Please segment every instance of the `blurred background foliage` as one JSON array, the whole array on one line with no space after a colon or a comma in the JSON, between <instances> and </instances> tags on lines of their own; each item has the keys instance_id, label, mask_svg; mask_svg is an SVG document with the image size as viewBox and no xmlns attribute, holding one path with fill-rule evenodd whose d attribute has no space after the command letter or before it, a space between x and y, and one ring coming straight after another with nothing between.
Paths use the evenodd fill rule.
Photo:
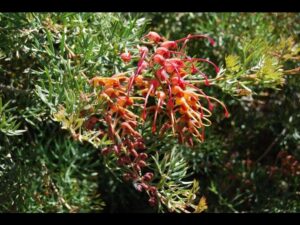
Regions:
<instances>
[{"instance_id":1,"label":"blurred background foliage","mask_svg":"<svg viewBox=\"0 0 300 225\"><path fill-rule=\"evenodd\" d=\"M299 109L300 99L299 70L299 51L300 13L112 13L0 13L0 203L0 211L5 212L154 212L158 210L148 206L146 196L138 192L129 184L120 182L117 174L100 155L100 151L86 143L79 143L70 139L70 134L61 129L61 125L53 121L52 115L60 105L64 105L69 113L84 106L80 97L82 92L89 90L88 79L96 75L108 76L127 68L119 58L119 53L136 44L141 36L151 29L172 40L181 38L191 33L208 34L216 40L217 45L213 48L204 41L189 41L189 55L209 58L224 68L224 76L233 77L231 84L219 82L213 90L213 94L225 102L230 112L230 118L217 117L214 125L206 130L206 142L192 149L176 145L168 157L157 157L158 161L184 159L180 166L184 165L179 177L175 165L170 163L167 171L171 174L175 174L172 182L179 183L182 177L188 176L200 180L200 193L207 198L208 212L299 212L300 208L300 152L300 113ZM239 85L248 85L243 74L250 75L254 72L258 75L257 86L250 86L251 93L241 94ZM280 75L275 84L262 86L259 79L269 79L263 73L263 68L275 76ZM259 65L267 65L265 58L270 59L269 67ZM169 188L162 185L166 193L170 192Z\"/></svg>"}]
</instances>

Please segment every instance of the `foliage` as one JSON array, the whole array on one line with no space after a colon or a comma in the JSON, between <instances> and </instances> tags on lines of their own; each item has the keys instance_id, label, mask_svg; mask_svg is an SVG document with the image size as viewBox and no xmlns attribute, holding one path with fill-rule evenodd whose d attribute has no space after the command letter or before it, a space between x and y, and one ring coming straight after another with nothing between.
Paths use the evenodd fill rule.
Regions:
<instances>
[{"instance_id":1,"label":"foliage","mask_svg":"<svg viewBox=\"0 0 300 225\"><path fill-rule=\"evenodd\" d=\"M298 175L291 176L288 182L286 178L278 176L271 183L265 168L278 165L277 155L280 150L285 151L299 159L299 141L298 137L299 117L297 107L299 100L299 85L298 81L299 69L299 13L179 13L175 14L160 14L148 15L152 20L150 27L168 32L167 36L177 36L180 32L193 33L201 32L218 38L216 48L203 52L215 61L223 64L222 74L232 77L232 84L220 81L214 82L221 82L222 90L230 95L220 94L219 98L225 101L231 114L230 121L220 121L219 126L212 126L209 132L207 141L193 151L186 154L187 158L201 177L202 183L202 190L209 190L204 193L210 206L208 211L215 212L239 212L243 211L266 212L295 212L300 210L295 202L299 201L299 179ZM284 80L285 86L275 86L268 82L247 83L251 79L259 81L270 78L263 75L267 70L271 76L280 78L274 80L278 85ZM202 43L196 42L190 45L190 51L195 51L202 48ZM246 160L251 161L254 166L249 169L244 169ZM223 167L230 162L235 164L234 168L230 170ZM289 187L283 191L279 188L283 184ZM253 185L247 186L249 177ZM230 158L237 153L238 157ZM251 55L249 61L244 60ZM260 78L255 73L259 71ZM236 177L234 183L231 177ZM250 68L254 68L255 74ZM267 88L262 90L262 86ZM228 175L228 180L224 179Z\"/></svg>"},{"instance_id":2,"label":"foliage","mask_svg":"<svg viewBox=\"0 0 300 225\"><path fill-rule=\"evenodd\" d=\"M16 117L11 115L10 112L11 110L12 112L13 108L8 108L9 104L7 103L3 105L2 100L2 98L0 98L0 117L1 119L0 130L3 136L3 134L4 134L8 136L20 135L26 130L18 130L20 123L17 122Z\"/></svg>"},{"instance_id":3,"label":"foliage","mask_svg":"<svg viewBox=\"0 0 300 225\"><path fill-rule=\"evenodd\" d=\"M46 13L42 14L34 13L16 13L14 14L1 14L1 74L1 92L4 102L12 98L11 107L15 107L13 113L18 120L20 128L28 130L19 138L1 139L1 163L3 158L5 171L2 173L15 175L15 179L0 177L6 180L1 182L2 204L2 210L7 211L73 211L99 211L102 207L102 202L99 198L99 176L93 177L89 174L99 174L98 168L92 166L90 171L86 170L86 165L98 158L96 154L88 154L84 156L80 154L75 155L74 149L81 151L85 149L74 143L69 141L66 134L58 129L59 125L51 121L52 112L58 110L57 105L64 103L69 111L79 103L76 97L80 95L80 90L87 88L85 76L91 76L98 72L102 73L114 70L119 66L117 63L113 65L107 61L109 54L113 57L126 44L136 37L142 28L141 20L133 19L126 21L120 14L64 13ZM66 153L65 165L59 165L55 167L45 164L49 173L44 168L40 160L48 158L48 149L44 145L55 130L59 135L51 142L65 147L56 149ZM42 205L35 201L31 193L40 192L37 188L43 185L46 174L50 175L58 191L53 190L49 196L43 196ZM82 171L87 180L77 175L70 177L73 171ZM61 199L65 199L72 209L70 210L64 206ZM78 156L84 163L75 163ZM23 191L18 191L17 186L24 186ZM31 177L35 177L35 182L31 183ZM54 194L59 192L62 198ZM74 154L66 154L72 150ZM82 192L77 188L81 186ZM25 174L21 171L29 171ZM12 157L7 159L7 155ZM63 177L67 171L67 176Z\"/></svg>"},{"instance_id":4,"label":"foliage","mask_svg":"<svg viewBox=\"0 0 300 225\"><path fill-rule=\"evenodd\" d=\"M299 212L299 137L300 117L298 108L300 88L298 80L299 68L299 14L290 13L139 13L1 13L0 18L0 189L1 211L6 212L172 212L286 212ZM112 74L122 74L129 81L140 67L139 47L145 44L153 55L161 43L155 41L155 35L144 37L151 30L161 34L164 40L178 40L184 36L186 56L199 57L220 66L220 71L208 63L195 63L196 68L205 72L204 76L199 73L187 78L208 96L214 98L212 106L225 103L231 116L226 121L218 106L214 108L211 126L205 129L205 140L179 143L177 139L180 135L180 128L174 134L171 128L160 138L153 131L153 123L159 128L169 119L162 112L167 111L166 102L161 104L157 95L150 96L147 105L135 83L131 93L135 97L142 97L140 103L146 108L161 105L162 110L158 112L155 124L155 111L148 110L144 123L139 117L143 111L142 107L128 107L137 116L138 126L132 130L143 135L146 148L137 153L148 155L140 177L147 180L143 188L137 180L125 179L133 170L120 162L121 157L116 154L102 154L114 144L115 138L110 137L108 132L100 133L108 127L107 123L93 121L106 115L107 99L99 98L99 93L105 89L101 86L90 85L96 80L109 81ZM200 34L214 38L216 45L209 48L209 41L196 41L187 34ZM153 79L162 63L144 72L145 77ZM211 108L205 97L201 98L201 105L210 113ZM155 198L151 191L155 192L159 202ZM192 64L185 62L187 68ZM176 55L184 60L185 56Z\"/></svg>"}]
</instances>

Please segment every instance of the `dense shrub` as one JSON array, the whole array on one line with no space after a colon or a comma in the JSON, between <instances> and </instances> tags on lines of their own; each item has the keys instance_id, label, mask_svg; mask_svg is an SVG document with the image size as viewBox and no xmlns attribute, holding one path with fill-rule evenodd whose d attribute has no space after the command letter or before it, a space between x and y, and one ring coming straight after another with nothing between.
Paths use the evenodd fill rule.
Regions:
<instances>
[{"instance_id":1,"label":"dense shrub","mask_svg":"<svg viewBox=\"0 0 300 225\"><path fill-rule=\"evenodd\" d=\"M300 116L298 108L300 95L298 78L299 70L299 14L285 13L262 13L258 14L240 13L150 13L146 14L94 13L1 13L0 21L0 211L7 212L163 212L169 211L184 212L200 212L206 210L213 212L299 212L299 134ZM190 119L191 113L201 121L203 117L200 108L213 117L205 119L210 126L205 129L202 123L195 128L184 130L197 119ZM113 123L122 119L120 133L111 131L108 114L111 110ZM115 117L117 103L127 112L120 118ZM172 123L172 103L173 99L175 114L178 123ZM188 34L201 34L201 40L197 40ZM225 120L223 111L227 106L229 118ZM129 103L126 96L139 99ZM190 101L185 108L182 96ZM200 97L193 103L191 95ZM122 140L118 142L117 137L122 131ZM139 145L137 153L131 146ZM176 46L167 40L177 40ZM187 55L176 53L182 50Z\"/></svg>"}]
</instances>

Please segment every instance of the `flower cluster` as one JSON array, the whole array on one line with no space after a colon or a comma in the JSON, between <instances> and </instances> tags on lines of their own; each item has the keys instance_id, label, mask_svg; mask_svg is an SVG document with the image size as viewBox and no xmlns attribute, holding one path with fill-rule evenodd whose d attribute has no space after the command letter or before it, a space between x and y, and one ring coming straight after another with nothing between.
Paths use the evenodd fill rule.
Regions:
<instances>
[{"instance_id":1,"label":"flower cluster","mask_svg":"<svg viewBox=\"0 0 300 225\"><path fill-rule=\"evenodd\" d=\"M214 42L210 37L203 35L190 35L184 38L174 41L170 41L166 40L154 32L151 32L143 38L148 40L147 44L151 46L151 50L145 46L138 47L140 58L136 72L131 76L127 92L129 97L134 84L134 93L140 92L145 99L141 116L143 120L146 120L148 113L152 112L153 116L152 131L154 133L158 132L159 135L163 135L168 129L172 130L174 135L176 135L181 143L185 143L192 146L193 144L193 137L200 141L204 141L204 127L211 125L210 117L214 106L211 101L219 102L225 108L225 116L228 117L228 112L224 104L215 98L207 95L200 88L196 86L196 83L203 83L207 86L211 85L206 75L197 67L197 63L204 62L212 65L217 73L219 72L219 67L207 59L199 58L192 58L187 56L184 51L188 41L195 38L207 38L213 46ZM157 128L157 119L158 113L165 115L165 120L160 124L159 131ZM148 104L149 96L155 99L156 105ZM205 107L203 100L207 102L208 107ZM199 80L199 76L204 78Z\"/></svg>"},{"instance_id":2,"label":"flower cluster","mask_svg":"<svg viewBox=\"0 0 300 225\"><path fill-rule=\"evenodd\" d=\"M91 130L100 129L100 136L107 135L113 144L103 149L102 154L115 154L118 159L118 164L126 169L124 173L124 179L133 181L135 188L140 191L145 190L150 196L149 202L153 205L157 202L157 189L151 184L154 174L150 172L142 173L143 169L148 166L146 161L148 157L147 150L141 130L149 121L152 134L162 137L168 132L177 137L180 143L193 146L195 141L204 142L204 128L211 125L210 117L214 107L214 102L219 104L224 108L226 117L228 117L228 112L224 104L214 97L206 95L199 85L203 84L208 87L210 85L208 77L200 69L199 63L206 63L214 67L215 73L219 72L219 67L207 59L201 58L192 58L186 55L185 50L188 41L192 39L208 39L213 46L214 42L210 37L203 35L191 35L175 41L169 41L154 32L150 32L141 39L142 45L121 54L120 57L125 64L133 63L136 58L137 67L133 71L117 74L110 77L96 76L90 80L90 85L96 89L98 100L105 102L104 114L91 116L86 122L85 128Z\"/></svg>"},{"instance_id":3,"label":"flower cluster","mask_svg":"<svg viewBox=\"0 0 300 225\"><path fill-rule=\"evenodd\" d=\"M150 196L149 203L153 205L156 203L156 188L148 183L153 179L153 173L148 172L142 175L142 169L147 165L145 160L149 157L144 151L146 148L141 134L137 130L139 123L138 116L131 110L140 105L136 101L144 99L140 97L128 97L126 90L128 85L129 79L125 74L116 74L109 78L99 77L95 77L90 80L90 84L95 87L101 87L101 90L98 95L98 99L106 102L105 115L102 115L102 120L94 116L90 118L86 127L89 129L94 129L97 124L102 122L102 127L107 125L106 130L102 130L102 135L107 134L109 138L114 144L101 150L104 155L114 153L118 158L117 164L121 167L126 167L127 172L125 172L123 176L126 181L132 180L136 189L139 191L146 190Z\"/></svg>"}]
</instances>

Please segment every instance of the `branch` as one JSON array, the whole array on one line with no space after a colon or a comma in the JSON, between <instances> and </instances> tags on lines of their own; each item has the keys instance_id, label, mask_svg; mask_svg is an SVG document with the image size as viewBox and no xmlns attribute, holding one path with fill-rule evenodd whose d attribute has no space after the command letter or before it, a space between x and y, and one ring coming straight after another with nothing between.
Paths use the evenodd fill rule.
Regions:
<instances>
[{"instance_id":1,"label":"branch","mask_svg":"<svg viewBox=\"0 0 300 225\"><path fill-rule=\"evenodd\" d=\"M286 70L283 72L287 75L293 75L300 74L300 67L295 68L290 70Z\"/></svg>"},{"instance_id":2,"label":"branch","mask_svg":"<svg viewBox=\"0 0 300 225\"><path fill-rule=\"evenodd\" d=\"M256 161L256 163L257 163L263 159L272 149L274 146L278 141L281 137L282 136L286 133L286 129L285 127L282 131L276 138L269 146L266 150Z\"/></svg>"},{"instance_id":3,"label":"branch","mask_svg":"<svg viewBox=\"0 0 300 225\"><path fill-rule=\"evenodd\" d=\"M63 197L60 193L58 189L51 178L50 175L49 171L45 164L42 165L46 171L46 173L49 179L51 185L55 193L58 197L60 203L61 202L69 211L70 212L74 212L75 210L75 208L70 206Z\"/></svg>"}]
</instances>

